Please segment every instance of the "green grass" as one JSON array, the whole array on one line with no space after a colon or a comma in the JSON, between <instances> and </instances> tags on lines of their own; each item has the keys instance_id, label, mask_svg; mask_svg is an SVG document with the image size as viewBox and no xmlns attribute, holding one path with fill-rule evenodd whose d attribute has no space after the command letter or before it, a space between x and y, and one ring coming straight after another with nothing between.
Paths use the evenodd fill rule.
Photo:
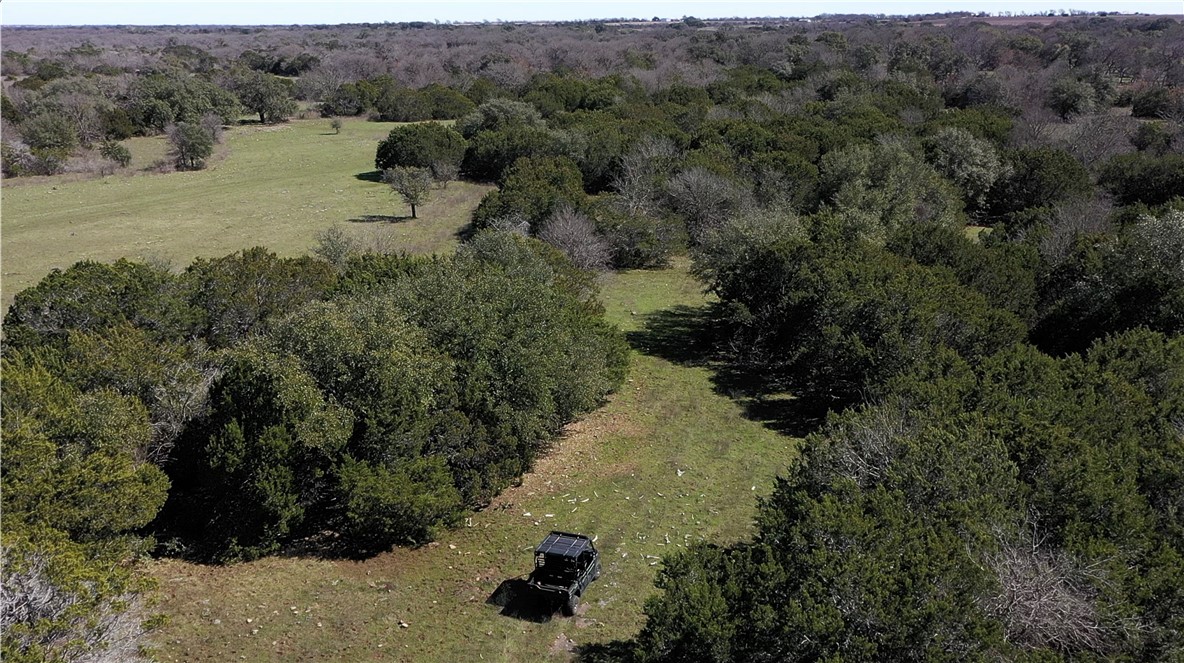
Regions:
<instances>
[{"instance_id":1,"label":"green grass","mask_svg":"<svg viewBox=\"0 0 1184 663\"><path fill-rule=\"evenodd\" d=\"M164 138L140 138L127 141L133 155L132 172L93 180L67 176L6 180L0 194L0 220L3 243L2 289L5 306L18 291L35 284L53 268L64 268L80 260L111 261L123 257L166 260L181 268L198 256L215 257L260 244L282 255L300 255L314 246L316 234L335 224L384 249L429 252L450 250L475 205L490 187L454 181L419 210L419 220L402 219L410 210L383 184L356 177L372 171L375 147L394 124L346 120L340 135L334 135L327 120L306 120L273 127L244 126L230 130L208 168L200 172L159 173L143 171L167 152Z\"/></svg>"},{"instance_id":2,"label":"green grass","mask_svg":"<svg viewBox=\"0 0 1184 663\"><path fill-rule=\"evenodd\" d=\"M710 371L635 352L629 380L606 406L573 425L519 486L508 490L459 529L443 532L437 543L418 549L399 549L361 562L279 557L228 567L207 567L165 559L151 568L162 584L163 608L172 622L154 637L161 660L209 661L326 660L532 661L567 658L566 643L600 642L632 636L643 623L642 607L662 558L697 540L734 541L750 534L757 495L768 494L776 474L783 471L796 453L796 442L744 417L740 404L714 391ZM590 589L577 617L540 623L503 616L485 601L503 581L529 572L532 548L552 528L594 534L603 556L604 575ZM628 331L637 331L659 311L673 306L702 307L706 300L682 263L667 271L622 273L608 277L602 289L608 316Z\"/></svg>"}]
</instances>

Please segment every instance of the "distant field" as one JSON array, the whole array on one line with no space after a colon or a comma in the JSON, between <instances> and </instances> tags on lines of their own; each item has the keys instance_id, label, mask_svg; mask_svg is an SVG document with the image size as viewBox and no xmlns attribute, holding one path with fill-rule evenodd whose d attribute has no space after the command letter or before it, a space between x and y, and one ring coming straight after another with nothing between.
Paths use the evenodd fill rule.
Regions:
<instances>
[{"instance_id":1,"label":"distant field","mask_svg":"<svg viewBox=\"0 0 1184 663\"><path fill-rule=\"evenodd\" d=\"M643 623L642 608L662 559L694 541L730 542L750 534L757 496L769 494L776 474L783 471L796 454L797 442L744 417L740 404L714 391L709 369L685 366L637 352L628 381L608 405L574 425L519 487L507 490L488 508L472 516L470 526L443 533L437 543L415 550L400 549L362 562L280 557L229 567L207 567L169 560L153 563L152 572L161 582L164 610L172 620L155 638L157 654L165 661L512 661L565 660L572 646L632 636ZM604 574L590 589L576 617L539 622L502 615L498 606L486 603L502 582L530 572L533 546L552 528L595 534L603 557ZM609 277L603 291L610 319L635 333L661 310L676 306L684 316L706 302L684 265L668 271L623 273ZM634 347L650 347L655 338L633 334Z\"/></svg>"},{"instance_id":2,"label":"distant field","mask_svg":"<svg viewBox=\"0 0 1184 663\"><path fill-rule=\"evenodd\" d=\"M357 176L373 171L375 144L395 125L347 119L340 135L333 135L326 120L306 120L273 127L241 127L228 131L221 152L205 171L161 174L142 171L166 153L162 137L129 140L135 173L81 181L71 176L7 180L0 192L0 235L2 239L2 288L5 307L18 291L36 283L54 267L64 268L82 259L109 261L121 257L165 259L182 268L197 256L218 256L261 244L283 255L303 254L315 244L315 235L338 222L350 232L392 248L418 252L446 250L456 243L455 235L489 187L455 182L419 210L419 220L391 220L410 213L386 185Z\"/></svg>"}]
</instances>

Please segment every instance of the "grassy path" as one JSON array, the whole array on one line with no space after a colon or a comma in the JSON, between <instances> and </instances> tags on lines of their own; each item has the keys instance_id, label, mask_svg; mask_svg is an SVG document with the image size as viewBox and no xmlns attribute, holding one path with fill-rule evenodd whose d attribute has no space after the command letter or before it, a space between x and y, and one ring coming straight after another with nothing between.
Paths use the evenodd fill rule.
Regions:
<instances>
[{"instance_id":1,"label":"grassy path","mask_svg":"<svg viewBox=\"0 0 1184 663\"><path fill-rule=\"evenodd\" d=\"M161 174L138 172L82 181L65 176L8 180L0 190L0 234L3 240L1 289L6 307L16 292L36 283L54 267L63 268L83 259L111 261L121 257L166 259L183 268L196 256L215 257L260 244L282 255L301 255L314 245L316 235L337 222L361 238L381 242L385 248L415 252L449 251L457 242L455 232L467 223L469 214L490 187L454 181L419 210L421 218L413 221L399 219L409 212L384 184L357 176L373 171L374 148L394 124L347 120L340 136L328 131L327 120L308 120L270 127L238 127L226 133L225 158L215 159L205 171ZM133 167L143 167L165 152L164 138L137 138L128 142L135 158Z\"/></svg>"},{"instance_id":2,"label":"grassy path","mask_svg":"<svg viewBox=\"0 0 1184 663\"><path fill-rule=\"evenodd\" d=\"M161 660L208 661L479 661L564 660L574 645L632 636L643 622L642 607L662 558L699 539L734 540L749 535L756 496L769 493L774 476L794 457L796 442L744 417L740 404L714 391L710 371L635 352L629 381L607 405L573 426L519 487L508 489L488 508L473 515L466 527L443 533L437 543L415 550L398 550L363 561L280 558L227 567L204 567L166 559L151 569L161 583L164 610L172 622L154 638ZM552 528L595 534L603 556L604 574L591 588L576 618L510 617L487 601L503 582L530 571L532 547ZM627 330L637 347L647 347L643 327L652 314L674 306L701 307L705 299L684 267L660 272L630 272L610 276L602 292L610 318Z\"/></svg>"}]
</instances>

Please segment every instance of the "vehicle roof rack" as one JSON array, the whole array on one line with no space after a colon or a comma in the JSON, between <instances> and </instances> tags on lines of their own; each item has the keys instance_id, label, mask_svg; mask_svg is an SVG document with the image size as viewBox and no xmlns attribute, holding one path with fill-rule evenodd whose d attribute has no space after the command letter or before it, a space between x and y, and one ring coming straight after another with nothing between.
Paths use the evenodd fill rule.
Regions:
<instances>
[{"instance_id":1,"label":"vehicle roof rack","mask_svg":"<svg viewBox=\"0 0 1184 663\"><path fill-rule=\"evenodd\" d=\"M591 542L588 536L558 531L552 531L536 549L536 553L541 553L566 557L577 557L586 550L591 549Z\"/></svg>"}]
</instances>

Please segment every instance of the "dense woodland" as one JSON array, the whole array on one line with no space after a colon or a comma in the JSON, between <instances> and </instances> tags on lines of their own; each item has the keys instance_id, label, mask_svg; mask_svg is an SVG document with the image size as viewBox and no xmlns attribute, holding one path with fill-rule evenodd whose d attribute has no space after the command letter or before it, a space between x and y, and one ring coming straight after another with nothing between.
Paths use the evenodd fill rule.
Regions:
<instances>
[{"instance_id":1,"label":"dense woodland","mask_svg":"<svg viewBox=\"0 0 1184 663\"><path fill-rule=\"evenodd\" d=\"M799 22L443 26L423 24L281 28L6 30L4 34L3 160L5 177L120 166L120 139L168 132L177 168L200 168L221 127L241 121L282 122L299 111L406 121L375 147L375 166L406 199L411 182L463 178L497 183L473 214L470 238L454 256L412 257L368 253L327 231L314 257L280 258L259 247L175 270L143 263L78 264L17 295L3 322L4 655L11 660L126 660L150 622L150 588L131 561L153 553L232 563L294 548L349 556L423 542L520 476L564 424L595 407L626 378L629 346L602 317L593 276L601 270L664 267L672 255L690 254L696 275L719 300L695 331L749 391L795 395L805 409L829 412L759 512L753 541L726 547L703 545L665 561L644 629L631 641L585 648L584 659L633 661L898 660L1184 660L1184 25L1170 18L1089 16L1003 25L957 15L934 22L845 17Z\"/></svg>"}]
</instances>

